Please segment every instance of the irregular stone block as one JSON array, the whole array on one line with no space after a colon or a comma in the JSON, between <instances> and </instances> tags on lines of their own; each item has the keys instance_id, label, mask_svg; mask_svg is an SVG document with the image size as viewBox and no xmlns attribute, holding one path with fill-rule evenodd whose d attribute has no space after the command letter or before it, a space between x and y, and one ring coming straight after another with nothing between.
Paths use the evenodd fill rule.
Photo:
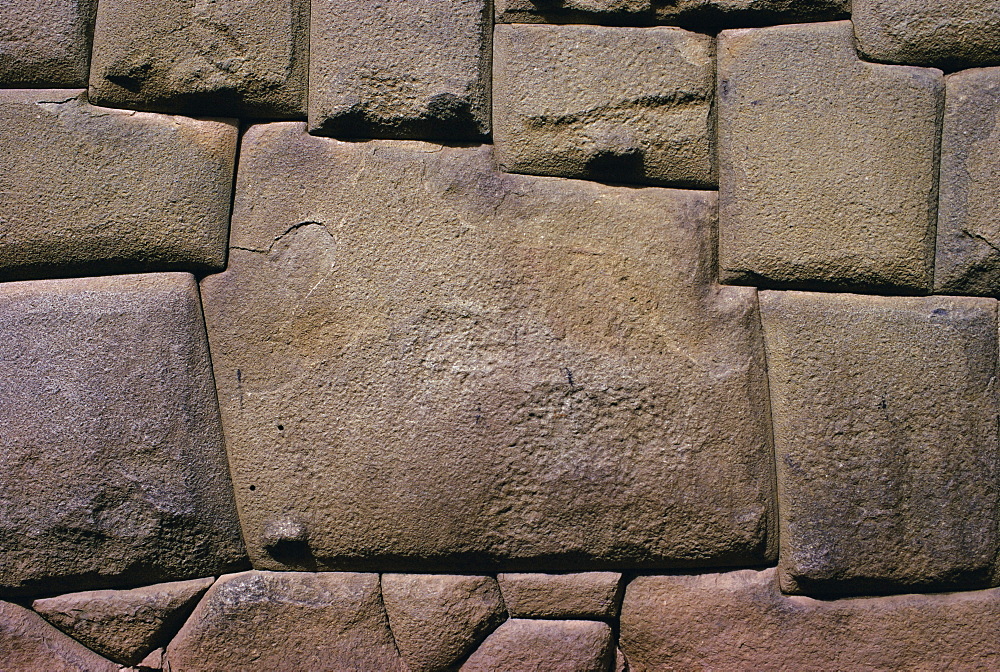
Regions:
<instances>
[{"instance_id":1,"label":"irregular stone block","mask_svg":"<svg viewBox=\"0 0 1000 672\"><path fill-rule=\"evenodd\" d=\"M938 70L874 65L858 60L849 22L724 31L719 37L718 60L720 207L719 271L725 281L778 287L856 289L864 291L930 291L937 199L936 182L937 150L944 79Z\"/></svg>"},{"instance_id":2,"label":"irregular stone block","mask_svg":"<svg viewBox=\"0 0 1000 672\"><path fill-rule=\"evenodd\" d=\"M516 672L534 670L557 670L561 672L609 672L614 658L614 647L611 640L611 630L606 622L512 619L499 627L472 655L460 669L464 672L494 672L501 669Z\"/></svg>"},{"instance_id":3,"label":"irregular stone block","mask_svg":"<svg viewBox=\"0 0 1000 672\"><path fill-rule=\"evenodd\" d=\"M119 672L120 666L100 656L62 633L29 609L8 602L0 602L0 669L13 672Z\"/></svg>"},{"instance_id":4,"label":"irregular stone block","mask_svg":"<svg viewBox=\"0 0 1000 672\"><path fill-rule=\"evenodd\" d=\"M98 6L89 94L96 105L185 114L287 118L305 118L309 53L309 0L184 0L164 3L160 0L101 0Z\"/></svg>"},{"instance_id":5,"label":"irregular stone block","mask_svg":"<svg viewBox=\"0 0 1000 672\"><path fill-rule=\"evenodd\" d=\"M136 665L171 638L194 607L197 601L214 582L212 577L186 581L166 583L129 590L109 590L74 593L34 601L32 607L52 624L98 653L125 665Z\"/></svg>"},{"instance_id":6,"label":"irregular stone block","mask_svg":"<svg viewBox=\"0 0 1000 672\"><path fill-rule=\"evenodd\" d=\"M655 15L657 22L688 26L702 30L714 27L736 27L843 19L850 18L850 0L654 0Z\"/></svg>"},{"instance_id":7,"label":"irregular stone block","mask_svg":"<svg viewBox=\"0 0 1000 672\"><path fill-rule=\"evenodd\" d=\"M714 46L712 37L675 28L624 28L589 26L560 26L500 25L495 32L494 91L496 157L502 170L531 174L600 179L607 181L710 188L715 182L711 136L713 128Z\"/></svg>"},{"instance_id":8,"label":"irregular stone block","mask_svg":"<svg viewBox=\"0 0 1000 672\"><path fill-rule=\"evenodd\" d=\"M490 133L490 70L492 21L486 0L429 0L402 3L390 0L312 0L309 118L310 133L343 137L406 138L456 140L479 140Z\"/></svg>"},{"instance_id":9,"label":"irregular stone block","mask_svg":"<svg viewBox=\"0 0 1000 672\"><path fill-rule=\"evenodd\" d=\"M1000 156L996 151L1000 133L1000 68L966 70L946 77L947 92L941 151L940 196L934 288L936 293L956 294L997 295L1000 291L1000 228L994 208L1000 197Z\"/></svg>"},{"instance_id":10,"label":"irregular stone block","mask_svg":"<svg viewBox=\"0 0 1000 672\"><path fill-rule=\"evenodd\" d=\"M1000 64L1000 4L992 0L853 0L852 15L859 50L867 58L878 61L919 65L931 65L952 69L975 66Z\"/></svg>"},{"instance_id":11,"label":"irregular stone block","mask_svg":"<svg viewBox=\"0 0 1000 672\"><path fill-rule=\"evenodd\" d=\"M255 125L244 136L229 269L203 281L205 307L242 519L256 568L348 568L373 566L439 571L459 567L553 570L592 568L758 563L771 556L771 463L764 374L755 290L714 285L714 193L613 187L593 183L495 173L489 146L459 148L412 142L342 142L305 135L300 124Z\"/></svg>"},{"instance_id":12,"label":"irregular stone block","mask_svg":"<svg viewBox=\"0 0 1000 672\"><path fill-rule=\"evenodd\" d=\"M621 574L612 572L587 572L570 574L509 573L499 574L497 578L508 610L513 618L615 618L618 614L622 589Z\"/></svg>"},{"instance_id":13,"label":"irregular stone block","mask_svg":"<svg viewBox=\"0 0 1000 672\"><path fill-rule=\"evenodd\" d=\"M780 520L780 575L785 591L821 594L945 590L988 585L998 550L998 491L997 308L995 300L945 297L911 298L763 291L761 301L767 349L777 468Z\"/></svg>"},{"instance_id":14,"label":"irregular stone block","mask_svg":"<svg viewBox=\"0 0 1000 672\"><path fill-rule=\"evenodd\" d=\"M403 672L407 669L396 650L380 596L378 574L274 572L252 571L219 577L178 634L166 648L167 667L173 672L248 672L260 670L307 670L314 672L353 670L360 672Z\"/></svg>"},{"instance_id":15,"label":"irregular stone block","mask_svg":"<svg viewBox=\"0 0 1000 672\"><path fill-rule=\"evenodd\" d=\"M5 362L0 380L0 456L0 508L0 589L4 596L143 584L209 575L243 565L246 558L233 500L197 286L191 275L176 273L0 284L0 361Z\"/></svg>"},{"instance_id":16,"label":"irregular stone block","mask_svg":"<svg viewBox=\"0 0 1000 672\"><path fill-rule=\"evenodd\" d=\"M613 25L641 25L653 23L653 10L650 0L494 0L496 23L575 23Z\"/></svg>"},{"instance_id":17,"label":"irregular stone block","mask_svg":"<svg viewBox=\"0 0 1000 672\"><path fill-rule=\"evenodd\" d=\"M620 648L625 652L632 672L667 670L996 670L1000 662L995 634L1000 623L1000 589L938 595L912 595L827 601L780 595L774 568L762 571L742 570L729 573L639 577L627 585L621 619Z\"/></svg>"},{"instance_id":18,"label":"irregular stone block","mask_svg":"<svg viewBox=\"0 0 1000 672\"><path fill-rule=\"evenodd\" d=\"M5 87L75 87L86 86L90 57L91 34L97 2L93 0L4 0L0 5L0 84Z\"/></svg>"},{"instance_id":19,"label":"irregular stone block","mask_svg":"<svg viewBox=\"0 0 1000 672\"><path fill-rule=\"evenodd\" d=\"M87 105L84 92L73 90L0 90L0 122L6 130L0 136L0 280L21 279L58 275L158 270L216 270L224 266L237 132L234 123L113 110Z\"/></svg>"},{"instance_id":20,"label":"irregular stone block","mask_svg":"<svg viewBox=\"0 0 1000 672\"><path fill-rule=\"evenodd\" d=\"M383 574L381 581L383 600L396 644L411 672L430 672L453 669L491 633L507 616L500 590L494 578L482 576L392 574Z\"/></svg>"}]
</instances>

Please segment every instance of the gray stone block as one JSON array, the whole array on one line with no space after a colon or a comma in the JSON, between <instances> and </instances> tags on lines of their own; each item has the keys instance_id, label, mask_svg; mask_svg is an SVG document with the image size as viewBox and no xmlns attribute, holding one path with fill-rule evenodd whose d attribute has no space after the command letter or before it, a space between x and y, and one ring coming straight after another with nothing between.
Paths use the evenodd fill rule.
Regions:
<instances>
[{"instance_id":1,"label":"gray stone block","mask_svg":"<svg viewBox=\"0 0 1000 672\"><path fill-rule=\"evenodd\" d=\"M97 0L3 0L0 4L0 87L86 87L90 59L91 37Z\"/></svg>"}]
</instances>

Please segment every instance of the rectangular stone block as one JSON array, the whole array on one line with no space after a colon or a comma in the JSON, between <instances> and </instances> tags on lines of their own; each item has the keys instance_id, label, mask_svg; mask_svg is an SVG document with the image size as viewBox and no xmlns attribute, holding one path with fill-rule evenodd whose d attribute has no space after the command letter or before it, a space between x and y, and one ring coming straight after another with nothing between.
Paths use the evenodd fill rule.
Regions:
<instances>
[{"instance_id":1,"label":"rectangular stone block","mask_svg":"<svg viewBox=\"0 0 1000 672\"><path fill-rule=\"evenodd\" d=\"M702 30L713 27L741 27L788 23L824 21L850 18L850 0L653 0L657 22L688 26Z\"/></svg>"},{"instance_id":2,"label":"rectangular stone block","mask_svg":"<svg viewBox=\"0 0 1000 672\"><path fill-rule=\"evenodd\" d=\"M90 97L95 104L142 110L198 115L285 118L305 118L309 53L309 0L117 0L101 0L98 7L90 82Z\"/></svg>"},{"instance_id":3,"label":"rectangular stone block","mask_svg":"<svg viewBox=\"0 0 1000 672\"><path fill-rule=\"evenodd\" d=\"M764 375L755 290L714 285L714 193L602 186L586 182L495 173L489 146L462 148L411 142L343 142L307 136L300 124L267 124L249 128L243 143L229 269L203 280L206 314L241 514L255 567L377 567L439 571L459 567L530 567L534 570L760 563L773 556L771 464Z\"/></svg>"},{"instance_id":4,"label":"rectangular stone block","mask_svg":"<svg viewBox=\"0 0 1000 672\"><path fill-rule=\"evenodd\" d=\"M727 282L799 289L829 289L886 292L928 292L931 284L937 199L936 181L940 122L944 89L940 70L868 64L858 59L849 21L726 31L720 33L718 55L720 210L720 275Z\"/></svg>"},{"instance_id":5,"label":"rectangular stone block","mask_svg":"<svg viewBox=\"0 0 1000 672\"><path fill-rule=\"evenodd\" d=\"M179 273L0 283L0 400L0 514L0 595L9 596L137 585L212 575L242 566L246 558L235 508L196 282L191 275Z\"/></svg>"},{"instance_id":6,"label":"rectangular stone block","mask_svg":"<svg viewBox=\"0 0 1000 672\"><path fill-rule=\"evenodd\" d=\"M3 0L0 4L0 87L86 87L90 58L91 34L97 4L96 0Z\"/></svg>"},{"instance_id":7,"label":"rectangular stone block","mask_svg":"<svg viewBox=\"0 0 1000 672\"><path fill-rule=\"evenodd\" d=\"M605 25L644 25L653 23L653 10L651 0L494 0L496 23L575 23Z\"/></svg>"},{"instance_id":8,"label":"rectangular stone block","mask_svg":"<svg viewBox=\"0 0 1000 672\"><path fill-rule=\"evenodd\" d=\"M824 594L943 590L991 585L998 548L998 502L997 307L993 299L938 297L914 298L762 291L761 304L768 361L780 509L780 577L785 591Z\"/></svg>"},{"instance_id":9,"label":"rectangular stone block","mask_svg":"<svg viewBox=\"0 0 1000 672\"><path fill-rule=\"evenodd\" d=\"M0 123L6 131L0 135L0 280L151 270L219 270L225 263L237 128L228 120L203 120L115 110L88 105L85 92L77 90L0 90Z\"/></svg>"},{"instance_id":10,"label":"rectangular stone block","mask_svg":"<svg viewBox=\"0 0 1000 672\"><path fill-rule=\"evenodd\" d=\"M489 3L484 0L426 0L419 2L332 0L312 0L309 117L310 133L345 137L459 140L479 140L490 133L490 64L492 20Z\"/></svg>"},{"instance_id":11,"label":"rectangular stone block","mask_svg":"<svg viewBox=\"0 0 1000 672\"><path fill-rule=\"evenodd\" d=\"M497 159L501 168L511 172L602 180L612 182L711 188L715 183L712 140L713 129L714 47L712 37L670 27L628 28L589 26L499 25L495 29L494 86L494 122Z\"/></svg>"}]
</instances>

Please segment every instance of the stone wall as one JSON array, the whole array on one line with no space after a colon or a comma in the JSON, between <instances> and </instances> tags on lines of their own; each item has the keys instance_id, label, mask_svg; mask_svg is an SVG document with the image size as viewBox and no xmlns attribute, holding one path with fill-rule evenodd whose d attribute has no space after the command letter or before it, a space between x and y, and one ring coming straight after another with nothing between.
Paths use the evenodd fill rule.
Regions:
<instances>
[{"instance_id":1,"label":"stone wall","mask_svg":"<svg viewBox=\"0 0 1000 672\"><path fill-rule=\"evenodd\" d=\"M29 0L0 0L0 564L0 671L324 671L983 670L1000 668L1000 400L997 379L1000 216L1000 2L986 0L495 0Z\"/></svg>"}]
</instances>

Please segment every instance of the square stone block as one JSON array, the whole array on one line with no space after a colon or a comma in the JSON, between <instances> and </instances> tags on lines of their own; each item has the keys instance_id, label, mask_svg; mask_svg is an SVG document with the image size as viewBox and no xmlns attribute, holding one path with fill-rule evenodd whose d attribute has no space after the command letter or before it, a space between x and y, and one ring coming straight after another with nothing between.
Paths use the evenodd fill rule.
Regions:
<instances>
[{"instance_id":1,"label":"square stone block","mask_svg":"<svg viewBox=\"0 0 1000 672\"><path fill-rule=\"evenodd\" d=\"M98 0L3 0L0 4L0 87L86 87L90 59L91 33Z\"/></svg>"}]
</instances>

